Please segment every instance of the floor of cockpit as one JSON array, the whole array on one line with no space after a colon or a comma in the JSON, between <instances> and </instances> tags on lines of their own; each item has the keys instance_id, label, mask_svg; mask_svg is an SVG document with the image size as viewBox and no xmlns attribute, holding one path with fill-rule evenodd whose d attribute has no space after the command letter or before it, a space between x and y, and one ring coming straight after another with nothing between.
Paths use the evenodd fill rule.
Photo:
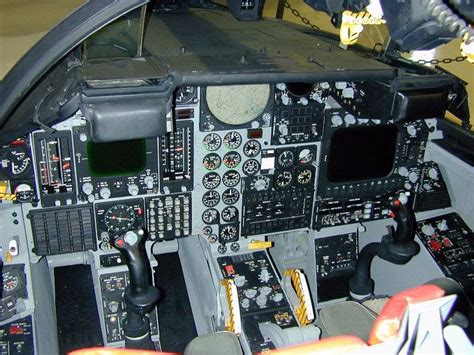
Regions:
<instances>
[{"instance_id":1,"label":"floor of cockpit","mask_svg":"<svg viewBox=\"0 0 474 355\"><path fill-rule=\"evenodd\" d=\"M98 312L95 299L93 281L90 266L84 265L71 265L73 266L59 267L55 268L56 311L60 354L65 354L70 351L81 348L99 346L103 346ZM155 282L160 291L160 300L158 304L158 310L161 346L163 351L171 351L182 352L190 341L197 336L181 264L177 253L170 253L156 256L159 264L155 274Z\"/></svg>"}]
</instances>

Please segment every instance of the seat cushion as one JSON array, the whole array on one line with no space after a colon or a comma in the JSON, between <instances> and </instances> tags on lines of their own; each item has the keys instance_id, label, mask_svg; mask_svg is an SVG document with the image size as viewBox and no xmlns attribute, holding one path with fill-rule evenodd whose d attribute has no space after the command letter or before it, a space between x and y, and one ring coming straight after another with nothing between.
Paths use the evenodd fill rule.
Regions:
<instances>
[{"instance_id":1,"label":"seat cushion","mask_svg":"<svg viewBox=\"0 0 474 355\"><path fill-rule=\"evenodd\" d=\"M341 335L351 335L356 336L366 341L369 337L372 326L376 318L376 315L359 303L352 301L343 302L326 306L320 310L318 323L322 331L322 338Z\"/></svg>"},{"instance_id":2,"label":"seat cushion","mask_svg":"<svg viewBox=\"0 0 474 355\"><path fill-rule=\"evenodd\" d=\"M238 337L233 333L225 331L213 333L200 336L192 340L187 346L183 355L205 355L209 354L218 355L241 355L242 351Z\"/></svg>"}]
</instances>

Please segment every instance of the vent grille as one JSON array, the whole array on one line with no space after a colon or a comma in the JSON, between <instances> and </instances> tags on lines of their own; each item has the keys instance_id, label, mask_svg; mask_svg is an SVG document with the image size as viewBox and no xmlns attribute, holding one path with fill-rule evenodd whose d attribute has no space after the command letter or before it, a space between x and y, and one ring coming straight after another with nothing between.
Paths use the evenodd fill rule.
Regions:
<instances>
[{"instance_id":1,"label":"vent grille","mask_svg":"<svg viewBox=\"0 0 474 355\"><path fill-rule=\"evenodd\" d=\"M61 207L61 208L38 211L33 211L30 213L35 247L33 251L36 255L48 255L61 254L89 250L96 250L95 230L93 220L92 207L68 208Z\"/></svg>"}]
</instances>

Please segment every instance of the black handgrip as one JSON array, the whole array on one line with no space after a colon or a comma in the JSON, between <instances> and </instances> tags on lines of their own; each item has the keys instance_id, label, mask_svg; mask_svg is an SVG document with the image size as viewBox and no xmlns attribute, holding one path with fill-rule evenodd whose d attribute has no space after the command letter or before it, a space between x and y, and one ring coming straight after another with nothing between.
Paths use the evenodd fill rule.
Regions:
<instances>
[{"instance_id":1,"label":"black handgrip","mask_svg":"<svg viewBox=\"0 0 474 355\"><path fill-rule=\"evenodd\" d=\"M416 228L416 222L415 215L412 209L407 204L403 204L400 200L394 199L391 204L391 210L393 213L393 217L397 224L394 235L393 234L394 243L399 244L406 243L414 240Z\"/></svg>"},{"instance_id":2,"label":"black handgrip","mask_svg":"<svg viewBox=\"0 0 474 355\"><path fill-rule=\"evenodd\" d=\"M145 246L146 237L145 232L141 229L136 229L138 230L129 231L122 235L120 235L114 239L113 244L120 252L125 259L127 265L129 270L130 291L132 295L142 294L147 292L149 286L148 281L148 274L147 261L144 244Z\"/></svg>"}]
</instances>

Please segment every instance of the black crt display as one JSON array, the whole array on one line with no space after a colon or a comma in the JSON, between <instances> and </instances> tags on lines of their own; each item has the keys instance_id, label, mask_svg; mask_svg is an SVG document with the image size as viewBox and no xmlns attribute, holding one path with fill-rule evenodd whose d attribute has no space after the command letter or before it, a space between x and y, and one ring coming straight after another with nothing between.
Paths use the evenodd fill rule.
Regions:
<instances>
[{"instance_id":1,"label":"black crt display","mask_svg":"<svg viewBox=\"0 0 474 355\"><path fill-rule=\"evenodd\" d=\"M383 177L389 175L393 168L396 149L397 137L398 129L393 125L386 125L382 126L377 126L346 128L339 129L332 134L328 162L327 178L331 183L348 182L365 180Z\"/></svg>"},{"instance_id":2,"label":"black crt display","mask_svg":"<svg viewBox=\"0 0 474 355\"><path fill-rule=\"evenodd\" d=\"M144 170L146 165L146 149L145 140L142 139L138 140L134 140L105 143L96 143L89 141L87 145L88 161L89 170L92 176L99 177L130 175L138 173Z\"/></svg>"}]
</instances>

